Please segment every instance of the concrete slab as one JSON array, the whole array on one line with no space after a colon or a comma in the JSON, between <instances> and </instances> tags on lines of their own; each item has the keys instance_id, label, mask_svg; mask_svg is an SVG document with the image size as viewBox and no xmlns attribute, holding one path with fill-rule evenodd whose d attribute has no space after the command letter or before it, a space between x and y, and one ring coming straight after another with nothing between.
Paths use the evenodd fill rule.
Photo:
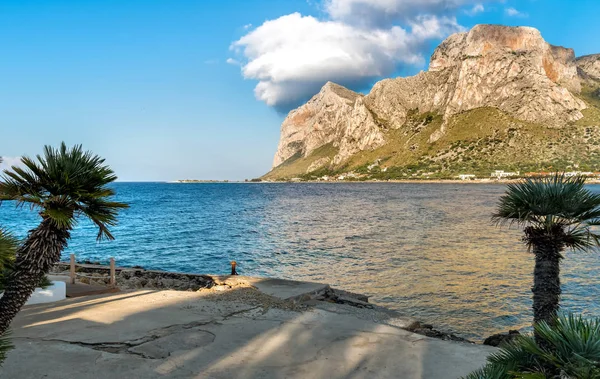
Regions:
<instances>
[{"instance_id":1,"label":"concrete slab","mask_svg":"<svg viewBox=\"0 0 600 379\"><path fill-rule=\"evenodd\" d=\"M191 329L193 330L183 330L179 332L129 348L128 351L132 353L141 355L146 358L155 359L159 359L166 358L178 352L183 352L206 346L213 342L216 336L212 333L207 331Z\"/></svg>"},{"instance_id":2,"label":"concrete slab","mask_svg":"<svg viewBox=\"0 0 600 379\"><path fill-rule=\"evenodd\" d=\"M310 282L305 282L281 279L271 278L242 277L242 278L263 293L284 300L300 300L307 299L312 295L316 295L326 290L330 287L325 284Z\"/></svg>"},{"instance_id":3,"label":"concrete slab","mask_svg":"<svg viewBox=\"0 0 600 379\"><path fill-rule=\"evenodd\" d=\"M200 301L203 297L196 292L156 291L143 290L114 294L93 296L65 300L59 303L25 306L11 326L16 337L35 338L90 344L111 343L124 343L142 339L147 336L162 336L164 328L169 333L168 328L179 325L191 326L207 323L253 307L240 303L216 303L208 301Z\"/></svg>"},{"instance_id":4,"label":"concrete slab","mask_svg":"<svg viewBox=\"0 0 600 379\"><path fill-rule=\"evenodd\" d=\"M338 312L315 308L299 312L274 307L262 310L252 302L214 301L214 293L209 296L194 292L156 291L137 291L84 298L68 299L63 302L26 307L13 323L13 338L16 348L10 352L0 373L0 377L13 378L80 379L114 379L115 375L132 379L183 378L264 378L268 379L285 378L407 378L450 379L462 376L484 364L487 356L496 349L483 346L437 340L414 334L396 327L358 317L350 311Z\"/></svg>"}]
</instances>

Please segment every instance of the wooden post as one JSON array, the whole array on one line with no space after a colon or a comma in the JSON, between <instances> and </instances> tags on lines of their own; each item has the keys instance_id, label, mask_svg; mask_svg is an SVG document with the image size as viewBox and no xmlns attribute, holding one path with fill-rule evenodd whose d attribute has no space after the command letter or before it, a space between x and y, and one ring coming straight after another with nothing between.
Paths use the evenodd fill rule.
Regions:
<instances>
[{"instance_id":1,"label":"wooden post","mask_svg":"<svg viewBox=\"0 0 600 379\"><path fill-rule=\"evenodd\" d=\"M116 285L116 276L115 261L114 257L111 257L110 260L110 285L111 287L115 287Z\"/></svg>"},{"instance_id":2,"label":"wooden post","mask_svg":"<svg viewBox=\"0 0 600 379\"><path fill-rule=\"evenodd\" d=\"M71 284L75 284L76 277L75 264L75 254L70 254L70 280Z\"/></svg>"}]
</instances>

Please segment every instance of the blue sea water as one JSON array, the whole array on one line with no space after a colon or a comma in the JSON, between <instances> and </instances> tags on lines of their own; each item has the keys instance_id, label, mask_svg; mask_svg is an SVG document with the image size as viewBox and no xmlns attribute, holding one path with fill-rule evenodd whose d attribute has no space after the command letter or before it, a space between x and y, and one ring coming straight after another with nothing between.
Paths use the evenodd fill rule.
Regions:
<instances>
[{"instance_id":1,"label":"blue sea water","mask_svg":"<svg viewBox=\"0 0 600 379\"><path fill-rule=\"evenodd\" d=\"M325 282L340 288L370 295L372 301L433 324L440 328L469 338L478 339L499 331L528 328L531 318L531 294L533 259L521 242L521 232L517 229L495 227L489 219L504 188L500 185L372 183L299 184L234 184L116 183L117 199L131 205L121 213L119 225L112 229L117 240L97 243L95 226L82 220L72 234L72 240L63 258L74 252L79 260L106 261L113 256L121 266L140 265L147 268L184 272L226 274L229 270L229 260L237 260L240 273ZM597 251L586 253L567 252L562 268L564 309L600 317L600 258ZM0 224L22 237L39 222L39 216L28 208L18 209L6 201L0 208ZM589 186L593 191L600 192L600 186Z\"/></svg>"}]
</instances>

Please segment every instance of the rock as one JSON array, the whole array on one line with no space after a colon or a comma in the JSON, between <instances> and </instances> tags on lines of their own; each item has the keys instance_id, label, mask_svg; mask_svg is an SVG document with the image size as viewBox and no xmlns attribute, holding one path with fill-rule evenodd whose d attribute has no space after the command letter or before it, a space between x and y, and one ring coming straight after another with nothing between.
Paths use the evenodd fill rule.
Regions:
<instances>
[{"instance_id":1,"label":"rock","mask_svg":"<svg viewBox=\"0 0 600 379\"><path fill-rule=\"evenodd\" d=\"M304 301L315 300L320 301L324 301L332 303L349 305L354 307L361 308L373 309L373 305L368 303L368 297L364 295L354 293L346 291L335 289L329 287L326 289L316 294L308 296L306 299L301 299Z\"/></svg>"},{"instance_id":2,"label":"rock","mask_svg":"<svg viewBox=\"0 0 600 379\"><path fill-rule=\"evenodd\" d=\"M507 333L503 333L495 334L485 339L483 343L485 345L497 347L501 345L502 343L509 342L516 338L517 336L521 335L519 331L515 330L511 330Z\"/></svg>"},{"instance_id":3,"label":"rock","mask_svg":"<svg viewBox=\"0 0 600 379\"><path fill-rule=\"evenodd\" d=\"M131 288L133 288L138 289L143 287L143 285L141 283L141 279L137 277L133 277L127 285L125 285L122 283L119 284L120 287Z\"/></svg>"},{"instance_id":4,"label":"rock","mask_svg":"<svg viewBox=\"0 0 600 379\"><path fill-rule=\"evenodd\" d=\"M581 77L586 80L590 80L600 81L600 54L594 54L592 55L588 55L577 58L576 63Z\"/></svg>"},{"instance_id":5,"label":"rock","mask_svg":"<svg viewBox=\"0 0 600 379\"><path fill-rule=\"evenodd\" d=\"M393 326L410 331L414 331L415 330L420 329L420 323L416 320L410 317L394 317L384 321L384 323L388 325Z\"/></svg>"},{"instance_id":6,"label":"rock","mask_svg":"<svg viewBox=\"0 0 600 379\"><path fill-rule=\"evenodd\" d=\"M410 318L393 318L385 322L386 324L396 326L414 333L437 339L448 340L460 342L475 343L464 338L454 335L454 334L441 331L434 329L433 325L420 322Z\"/></svg>"},{"instance_id":7,"label":"rock","mask_svg":"<svg viewBox=\"0 0 600 379\"><path fill-rule=\"evenodd\" d=\"M347 298L352 298L359 301L367 303L369 302L369 298L367 295L361 294L356 293L348 291L335 288L330 288L331 291L336 294L343 296Z\"/></svg>"},{"instance_id":8,"label":"rock","mask_svg":"<svg viewBox=\"0 0 600 379\"><path fill-rule=\"evenodd\" d=\"M429 328L425 328L416 328L410 331L415 333L423 335L429 337L438 339L454 341L461 342L466 342L473 343L473 342L461 337L457 336L453 334L440 331L433 328L433 327Z\"/></svg>"},{"instance_id":9,"label":"rock","mask_svg":"<svg viewBox=\"0 0 600 379\"><path fill-rule=\"evenodd\" d=\"M81 263L79 264L96 265L100 265L102 264L98 261L91 261L88 259L82 261L78 263Z\"/></svg>"},{"instance_id":10,"label":"rock","mask_svg":"<svg viewBox=\"0 0 600 379\"><path fill-rule=\"evenodd\" d=\"M116 273L117 286L124 289L131 288L140 288L163 289L186 290L196 291L202 288L209 288L213 286L214 282L211 276L197 274L179 273L139 269L117 268ZM93 284L108 285L110 269L109 266L97 265L80 265L77 269L78 273L84 275L79 278L80 283ZM60 262L53 266L50 272L68 275L69 267L68 263Z\"/></svg>"},{"instance_id":11,"label":"rock","mask_svg":"<svg viewBox=\"0 0 600 379\"><path fill-rule=\"evenodd\" d=\"M214 290L217 291L225 291L231 289L231 287L227 285L217 285L211 288Z\"/></svg>"},{"instance_id":12,"label":"rock","mask_svg":"<svg viewBox=\"0 0 600 379\"><path fill-rule=\"evenodd\" d=\"M345 304L353 306L358 308L362 308L373 309L373 305L370 304L353 298L342 296L337 296L334 301L336 303L341 304Z\"/></svg>"},{"instance_id":13,"label":"rock","mask_svg":"<svg viewBox=\"0 0 600 379\"><path fill-rule=\"evenodd\" d=\"M439 128L428 130L430 143L435 142L446 133L449 120L455 115L484 107L496 108L517 119L557 128L582 118L586 103L577 97L581 90L580 75L584 71L589 77L600 77L600 64L597 56L582 57L576 62L573 50L548 44L538 30L528 27L512 27L493 25L477 25L468 32L454 34L441 43L432 55L428 71L408 78L386 79L376 83L368 95L359 94L333 83L329 82L307 103L289 113L282 125L280 141L273 163L273 168L296 159L308 156L320 147L330 144L335 148L332 156L318 159L307 169L308 173L329 163L338 168L358 152L372 150L385 144L387 131L404 127L411 112L436 114L444 120Z\"/></svg>"}]
</instances>

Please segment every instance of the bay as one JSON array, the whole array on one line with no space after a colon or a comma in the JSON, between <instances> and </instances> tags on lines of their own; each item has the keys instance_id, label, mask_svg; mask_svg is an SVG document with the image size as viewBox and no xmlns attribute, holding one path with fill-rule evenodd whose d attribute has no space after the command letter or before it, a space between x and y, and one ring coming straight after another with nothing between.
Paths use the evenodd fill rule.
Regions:
<instances>
[{"instance_id":1,"label":"bay","mask_svg":"<svg viewBox=\"0 0 600 379\"><path fill-rule=\"evenodd\" d=\"M256 183L213 183L193 184L165 183L116 183L117 198L131 206L119 216L119 224L112 230L117 240L97 242L95 226L85 221L78 223L64 258L74 252L79 260L105 261L114 256L118 265L183 272L227 274L230 260L237 260L240 274L318 281L371 296L371 301L433 324L437 328L476 340L496 332L518 329L526 330L531 322L531 294L533 258L521 241L521 232L518 228L496 227L491 223L491 214L505 187L501 185L466 184L348 183ZM596 250L585 253L567 252L562 267L563 292L562 309L590 316L600 316L600 306L596 300L600 294L600 258ZM0 208L0 224L22 238L40 221L36 213L27 208L18 209L6 201ZM600 185L588 187L595 192L600 192Z\"/></svg>"}]
</instances>

